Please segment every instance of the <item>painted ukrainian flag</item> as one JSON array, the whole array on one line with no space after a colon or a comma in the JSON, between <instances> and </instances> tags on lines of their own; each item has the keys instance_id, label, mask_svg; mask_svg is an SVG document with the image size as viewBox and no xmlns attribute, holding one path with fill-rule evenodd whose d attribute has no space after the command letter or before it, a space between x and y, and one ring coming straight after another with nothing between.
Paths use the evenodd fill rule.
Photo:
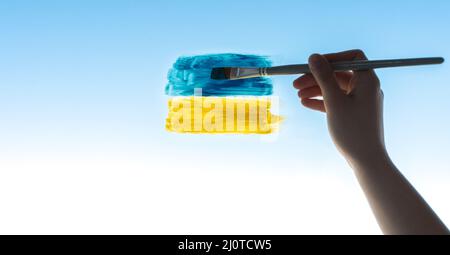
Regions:
<instances>
[{"instance_id":1,"label":"painted ukrainian flag","mask_svg":"<svg viewBox=\"0 0 450 255\"><path fill-rule=\"evenodd\" d=\"M281 117L270 112L274 101L272 94L273 88L271 80L265 77L236 80L214 80L210 78L212 68L228 66L259 67L267 67L272 64L266 57L254 55L230 54L214 54L178 58L168 74L168 83L165 89L166 94L171 97L168 103L169 112L166 121L166 130L181 133L199 133L210 134L214 133L247 134L268 134L276 131L281 120Z\"/></svg>"}]
</instances>

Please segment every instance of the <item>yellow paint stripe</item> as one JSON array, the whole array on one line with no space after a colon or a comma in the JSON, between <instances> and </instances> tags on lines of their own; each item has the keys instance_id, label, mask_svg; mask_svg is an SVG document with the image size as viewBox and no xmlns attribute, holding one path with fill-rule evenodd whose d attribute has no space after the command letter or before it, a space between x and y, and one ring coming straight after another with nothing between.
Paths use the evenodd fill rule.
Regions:
<instances>
[{"instance_id":1,"label":"yellow paint stripe","mask_svg":"<svg viewBox=\"0 0 450 255\"><path fill-rule=\"evenodd\" d=\"M166 121L166 130L179 133L190 133L219 134L223 133L248 134L269 134L277 131L279 125L282 120L280 116L271 114L270 110L272 106L271 98L267 97L204 97L192 96L190 97L176 97L169 99L168 105L169 111Z\"/></svg>"}]
</instances>

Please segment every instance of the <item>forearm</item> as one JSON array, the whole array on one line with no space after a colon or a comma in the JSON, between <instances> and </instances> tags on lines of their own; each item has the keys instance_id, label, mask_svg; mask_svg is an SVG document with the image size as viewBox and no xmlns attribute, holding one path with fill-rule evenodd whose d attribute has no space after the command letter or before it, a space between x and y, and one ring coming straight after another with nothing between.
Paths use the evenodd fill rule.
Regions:
<instances>
[{"instance_id":1,"label":"forearm","mask_svg":"<svg viewBox=\"0 0 450 255\"><path fill-rule=\"evenodd\" d=\"M380 227L385 234L449 234L448 229L420 195L402 174L397 169L386 153L376 153L379 155L373 155L357 160L349 160L357 178L368 200Z\"/></svg>"}]
</instances>

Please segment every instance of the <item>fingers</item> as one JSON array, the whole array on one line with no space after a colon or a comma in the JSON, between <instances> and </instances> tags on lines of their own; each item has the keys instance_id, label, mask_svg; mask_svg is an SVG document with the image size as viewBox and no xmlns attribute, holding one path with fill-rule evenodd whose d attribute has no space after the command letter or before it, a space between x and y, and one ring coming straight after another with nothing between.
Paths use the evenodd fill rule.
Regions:
<instances>
[{"instance_id":1,"label":"fingers","mask_svg":"<svg viewBox=\"0 0 450 255\"><path fill-rule=\"evenodd\" d=\"M359 49L354 49L356 50L352 50L335 53L327 54L324 55L330 63L331 62L343 61L360 60L368 60L368 59L363 51ZM375 78L376 76L375 72L372 70L367 70L363 71L355 71L352 73L357 74L372 76L369 78Z\"/></svg>"},{"instance_id":2,"label":"fingers","mask_svg":"<svg viewBox=\"0 0 450 255\"><path fill-rule=\"evenodd\" d=\"M313 98L323 96L320 88L317 84L312 75L306 75L301 77L294 82L294 87L299 88L298 95L303 105L308 108L319 111L326 112L324 104L322 100L315 99ZM346 89L348 88L349 82L353 74L349 72L340 72L336 73L336 77L342 89L347 91Z\"/></svg>"},{"instance_id":3,"label":"fingers","mask_svg":"<svg viewBox=\"0 0 450 255\"><path fill-rule=\"evenodd\" d=\"M369 69L371 70L358 71L354 71L354 77L353 75L352 83L356 85L355 89L354 94L369 94L377 92L380 88L380 83L378 78L373 69ZM357 55L356 53L354 60L367 60L367 58L364 53L365 52L360 51Z\"/></svg>"},{"instance_id":4,"label":"fingers","mask_svg":"<svg viewBox=\"0 0 450 255\"><path fill-rule=\"evenodd\" d=\"M301 100L301 103L306 107L315 110L323 112L326 112L324 102L321 100L315 99L305 98Z\"/></svg>"},{"instance_id":5,"label":"fingers","mask_svg":"<svg viewBox=\"0 0 450 255\"><path fill-rule=\"evenodd\" d=\"M311 109L325 112L327 107L339 107L340 100L345 100L346 95L353 95L359 93L364 93L368 95L373 95L373 93L379 91L379 82L378 78L373 70L362 71L334 72L329 62L359 60L367 60L367 56L360 49L341 52L323 55L315 54L311 55L309 59L309 63L311 74L306 74L298 78L293 82L293 86L299 90L298 94L304 106ZM314 99L321 96L324 100Z\"/></svg>"},{"instance_id":6,"label":"fingers","mask_svg":"<svg viewBox=\"0 0 450 255\"><path fill-rule=\"evenodd\" d=\"M363 51L358 49L353 49L355 50L350 50L341 52L326 54L322 55L330 62L344 61L359 60L365 60L367 59Z\"/></svg>"},{"instance_id":7,"label":"fingers","mask_svg":"<svg viewBox=\"0 0 450 255\"><path fill-rule=\"evenodd\" d=\"M294 80L293 84L294 88L299 89L304 89L309 87L318 86L318 85L314 78L312 74L305 74Z\"/></svg>"},{"instance_id":8,"label":"fingers","mask_svg":"<svg viewBox=\"0 0 450 255\"><path fill-rule=\"evenodd\" d=\"M302 105L313 110L325 112L325 108L323 100L312 99L312 97L322 96L321 90L314 78L312 74L307 74L300 77L294 81L294 87L299 89L298 94L301 100Z\"/></svg>"},{"instance_id":9,"label":"fingers","mask_svg":"<svg viewBox=\"0 0 450 255\"><path fill-rule=\"evenodd\" d=\"M329 103L333 102L342 98L344 94L342 92L340 88L333 69L325 57L321 55L317 54L312 54L309 59L309 66L312 74L317 83L321 89L325 102L329 101Z\"/></svg>"},{"instance_id":10,"label":"fingers","mask_svg":"<svg viewBox=\"0 0 450 255\"><path fill-rule=\"evenodd\" d=\"M319 86L316 86L312 87L306 88L302 90L301 89L298 93L298 96L302 99L307 98L311 98L315 97L322 96L322 94L321 90Z\"/></svg>"},{"instance_id":11,"label":"fingers","mask_svg":"<svg viewBox=\"0 0 450 255\"><path fill-rule=\"evenodd\" d=\"M294 80L293 84L294 88L301 90L304 89L315 86L319 86L312 74L305 74ZM335 75L341 89L345 90L346 92L348 89L349 82L353 76L352 72L336 72Z\"/></svg>"},{"instance_id":12,"label":"fingers","mask_svg":"<svg viewBox=\"0 0 450 255\"><path fill-rule=\"evenodd\" d=\"M359 50L350 50L336 53L326 54L322 55L330 62L343 61L360 60L367 59L363 51ZM318 86L318 85L314 78L313 74L305 74L296 79L293 84L295 88L300 89L313 86ZM351 72L337 72L336 75L340 84L350 80L351 76ZM345 80L339 80L339 78L349 78Z\"/></svg>"}]
</instances>

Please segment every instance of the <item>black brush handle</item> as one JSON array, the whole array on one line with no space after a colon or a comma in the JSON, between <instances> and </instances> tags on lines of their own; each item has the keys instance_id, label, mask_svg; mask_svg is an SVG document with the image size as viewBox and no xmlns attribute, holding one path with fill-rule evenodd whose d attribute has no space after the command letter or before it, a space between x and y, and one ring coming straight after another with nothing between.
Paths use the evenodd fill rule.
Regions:
<instances>
[{"instance_id":1,"label":"black brush handle","mask_svg":"<svg viewBox=\"0 0 450 255\"><path fill-rule=\"evenodd\" d=\"M431 57L427 58L419 58L401 59L379 60L362 60L346 61L336 62L330 63L335 71L347 71L352 70L356 71L361 70L366 70L380 68L423 65L440 64L444 62L444 58L440 57ZM286 75L295 74L310 73L309 65L305 64L301 64L299 65L287 65L281 66L269 67L265 70L267 75Z\"/></svg>"}]
</instances>

